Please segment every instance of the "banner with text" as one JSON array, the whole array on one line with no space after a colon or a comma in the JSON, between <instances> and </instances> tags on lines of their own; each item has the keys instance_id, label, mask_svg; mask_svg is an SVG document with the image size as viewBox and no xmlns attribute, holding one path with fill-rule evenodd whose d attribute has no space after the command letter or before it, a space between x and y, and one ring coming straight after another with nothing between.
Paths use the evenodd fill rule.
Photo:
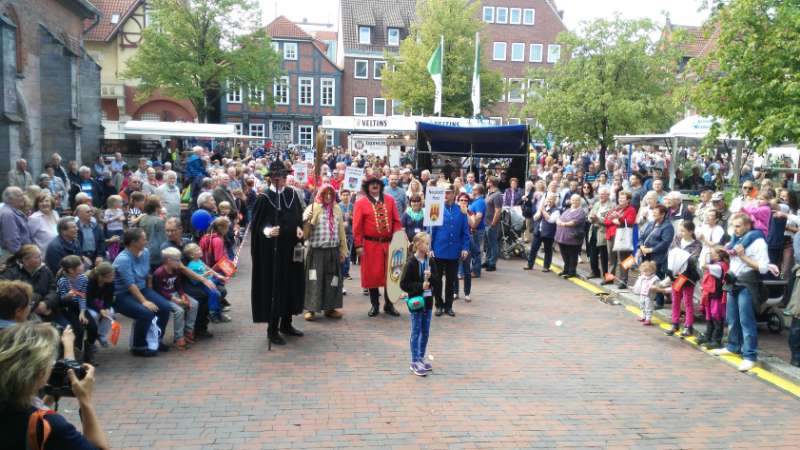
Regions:
<instances>
[{"instance_id":1,"label":"banner with text","mask_svg":"<svg viewBox=\"0 0 800 450\"><path fill-rule=\"evenodd\" d=\"M434 226L441 226L443 223L445 196L445 189L442 187L428 187L425 197L424 215L423 224L425 227Z\"/></svg>"},{"instance_id":2,"label":"banner with text","mask_svg":"<svg viewBox=\"0 0 800 450\"><path fill-rule=\"evenodd\" d=\"M363 178L364 174L364 169L356 167L347 167L345 171L345 176L344 180L343 187L354 193L359 192L361 187L361 182Z\"/></svg>"}]
</instances>

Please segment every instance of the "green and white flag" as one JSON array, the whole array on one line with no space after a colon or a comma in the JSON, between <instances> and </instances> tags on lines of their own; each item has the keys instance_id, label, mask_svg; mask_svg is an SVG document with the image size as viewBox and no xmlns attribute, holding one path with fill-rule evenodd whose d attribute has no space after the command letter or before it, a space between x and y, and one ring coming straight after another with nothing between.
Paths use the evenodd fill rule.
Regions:
<instances>
[{"instance_id":1,"label":"green and white flag","mask_svg":"<svg viewBox=\"0 0 800 450\"><path fill-rule=\"evenodd\" d=\"M475 38L475 52L473 73L472 80L472 87L471 96L473 108L473 116L478 116L480 113L480 98L481 94L480 83L480 46L479 33L476 31Z\"/></svg>"},{"instance_id":2,"label":"green and white flag","mask_svg":"<svg viewBox=\"0 0 800 450\"><path fill-rule=\"evenodd\" d=\"M442 109L442 84L443 62L443 48L444 44L443 40L443 36L441 36L439 44L429 60L427 65L427 69L435 85L435 95L434 114L441 115Z\"/></svg>"}]
</instances>

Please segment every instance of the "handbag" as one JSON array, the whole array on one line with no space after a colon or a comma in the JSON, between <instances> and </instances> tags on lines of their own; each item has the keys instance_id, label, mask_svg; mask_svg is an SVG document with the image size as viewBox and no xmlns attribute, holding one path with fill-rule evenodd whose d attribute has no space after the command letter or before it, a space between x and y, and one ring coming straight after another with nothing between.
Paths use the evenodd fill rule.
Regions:
<instances>
[{"instance_id":1,"label":"handbag","mask_svg":"<svg viewBox=\"0 0 800 450\"><path fill-rule=\"evenodd\" d=\"M425 299L421 296L417 296L413 297L406 298L406 304L410 312L416 312L424 309L425 305Z\"/></svg>"},{"instance_id":2,"label":"handbag","mask_svg":"<svg viewBox=\"0 0 800 450\"><path fill-rule=\"evenodd\" d=\"M614 239L614 243L612 251L617 252L624 252L633 251L633 229L626 226L623 228L617 228Z\"/></svg>"},{"instance_id":3,"label":"handbag","mask_svg":"<svg viewBox=\"0 0 800 450\"><path fill-rule=\"evenodd\" d=\"M230 278L237 272L237 268L235 264L226 257L218 261L212 268L214 270Z\"/></svg>"}]
</instances>

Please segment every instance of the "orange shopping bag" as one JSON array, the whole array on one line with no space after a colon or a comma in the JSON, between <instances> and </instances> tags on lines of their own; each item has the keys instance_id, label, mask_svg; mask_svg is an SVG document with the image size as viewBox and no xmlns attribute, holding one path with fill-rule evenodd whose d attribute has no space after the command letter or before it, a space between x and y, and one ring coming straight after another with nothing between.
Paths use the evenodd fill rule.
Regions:
<instances>
[{"instance_id":1,"label":"orange shopping bag","mask_svg":"<svg viewBox=\"0 0 800 450\"><path fill-rule=\"evenodd\" d=\"M631 255L626 258L620 262L620 264L625 270L629 270L635 265L635 261L636 261L633 255Z\"/></svg>"},{"instance_id":2,"label":"orange shopping bag","mask_svg":"<svg viewBox=\"0 0 800 450\"><path fill-rule=\"evenodd\" d=\"M226 258L225 258L217 262L212 269L220 273L221 273L227 277L231 277L235 274L237 270L236 266L233 262Z\"/></svg>"},{"instance_id":3,"label":"orange shopping bag","mask_svg":"<svg viewBox=\"0 0 800 450\"><path fill-rule=\"evenodd\" d=\"M110 341L115 347L117 344L120 336L121 330L121 326L118 321L113 321L111 327Z\"/></svg>"},{"instance_id":4,"label":"orange shopping bag","mask_svg":"<svg viewBox=\"0 0 800 450\"><path fill-rule=\"evenodd\" d=\"M681 274L676 278L672 284L672 287L673 291L680 291L685 284L688 280L688 279L685 275Z\"/></svg>"}]
</instances>

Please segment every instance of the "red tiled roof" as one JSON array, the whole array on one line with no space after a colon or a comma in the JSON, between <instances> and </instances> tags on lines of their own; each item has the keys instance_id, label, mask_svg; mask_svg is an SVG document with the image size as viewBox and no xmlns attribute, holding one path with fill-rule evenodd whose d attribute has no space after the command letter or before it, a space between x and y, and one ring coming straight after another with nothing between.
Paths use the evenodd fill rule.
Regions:
<instances>
[{"instance_id":1,"label":"red tiled roof","mask_svg":"<svg viewBox=\"0 0 800 450\"><path fill-rule=\"evenodd\" d=\"M336 31L316 31L313 33L315 38L321 41L336 41L338 37L338 35Z\"/></svg>"},{"instance_id":2,"label":"red tiled roof","mask_svg":"<svg viewBox=\"0 0 800 450\"><path fill-rule=\"evenodd\" d=\"M279 16L266 26L266 31L269 36L275 38L305 39L312 40L312 37L297 25L284 16Z\"/></svg>"},{"instance_id":3,"label":"red tiled roof","mask_svg":"<svg viewBox=\"0 0 800 450\"><path fill-rule=\"evenodd\" d=\"M85 40L92 41L100 41L105 42L111 39L122 26L127 19L139 6L145 0L91 0L100 12L101 16L98 24L86 34ZM111 20L114 14L119 14L119 19L117 23L112 23ZM87 19L85 22L85 28L88 28L94 21Z\"/></svg>"},{"instance_id":4,"label":"red tiled roof","mask_svg":"<svg viewBox=\"0 0 800 450\"><path fill-rule=\"evenodd\" d=\"M684 56L696 58L706 46L709 40L702 26L692 26L670 25L670 32L677 30L681 30L686 34L686 38L679 46Z\"/></svg>"}]
</instances>

